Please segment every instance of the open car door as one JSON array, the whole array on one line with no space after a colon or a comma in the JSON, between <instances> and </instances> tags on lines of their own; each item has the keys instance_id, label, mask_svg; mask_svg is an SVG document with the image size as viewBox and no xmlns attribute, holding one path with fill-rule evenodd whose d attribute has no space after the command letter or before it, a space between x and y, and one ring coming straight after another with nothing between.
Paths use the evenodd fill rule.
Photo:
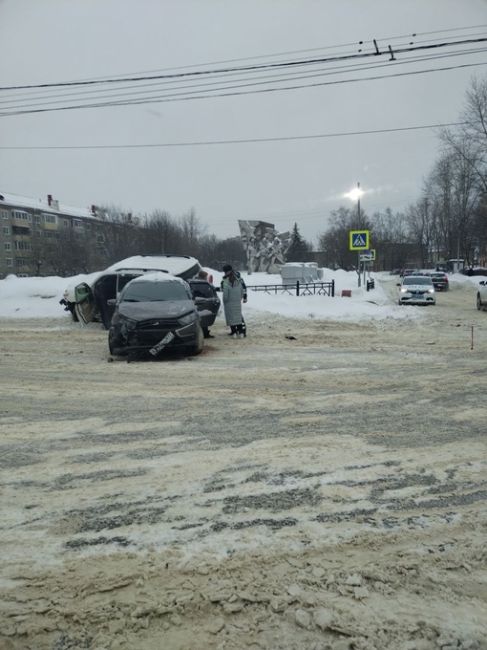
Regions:
<instances>
[{"instance_id":1,"label":"open car door","mask_svg":"<svg viewBox=\"0 0 487 650\"><path fill-rule=\"evenodd\" d=\"M112 315L114 311L114 307L109 305L107 301L114 298L118 299L122 289L129 281L142 274L142 272L130 270L117 273L102 274L91 287L86 283L82 283L76 286L74 291L75 297L75 304L74 309L79 321L84 324L94 321L101 320L106 330L109 328Z\"/></svg>"},{"instance_id":2,"label":"open car door","mask_svg":"<svg viewBox=\"0 0 487 650\"><path fill-rule=\"evenodd\" d=\"M74 310L80 322L86 324L92 321L95 314L96 308L93 292L87 283L81 283L75 287L75 301Z\"/></svg>"}]
</instances>

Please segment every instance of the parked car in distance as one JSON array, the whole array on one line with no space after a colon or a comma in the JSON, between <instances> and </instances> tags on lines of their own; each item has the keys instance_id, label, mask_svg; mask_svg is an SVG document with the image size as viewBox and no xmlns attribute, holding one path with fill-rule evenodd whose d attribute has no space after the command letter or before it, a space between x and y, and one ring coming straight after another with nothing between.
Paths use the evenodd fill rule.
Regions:
<instances>
[{"instance_id":1,"label":"parked car in distance","mask_svg":"<svg viewBox=\"0 0 487 650\"><path fill-rule=\"evenodd\" d=\"M405 277L409 275L415 275L419 274L419 273L418 269L409 268L405 268L400 271L400 275L401 277Z\"/></svg>"},{"instance_id":2,"label":"parked car in distance","mask_svg":"<svg viewBox=\"0 0 487 650\"><path fill-rule=\"evenodd\" d=\"M423 275L408 275L403 278L402 283L398 284L399 288L399 305L411 304L418 305L436 305L435 290L431 277Z\"/></svg>"},{"instance_id":3,"label":"parked car in distance","mask_svg":"<svg viewBox=\"0 0 487 650\"><path fill-rule=\"evenodd\" d=\"M476 303L478 310L483 310L487 309L487 280L481 280L479 283L477 292Z\"/></svg>"},{"instance_id":4,"label":"parked car in distance","mask_svg":"<svg viewBox=\"0 0 487 650\"><path fill-rule=\"evenodd\" d=\"M199 262L193 257L181 255L164 254L156 256L139 255L124 259L112 265L103 271L91 274L82 282L74 281L66 289L60 304L64 305L65 310L70 311L74 320L85 324L94 321L101 321L108 330L114 307L107 303L108 299L116 299L126 284L136 277L148 272L157 271L168 273L186 280L195 277L201 269Z\"/></svg>"},{"instance_id":5,"label":"parked car in distance","mask_svg":"<svg viewBox=\"0 0 487 650\"><path fill-rule=\"evenodd\" d=\"M114 355L125 355L131 352L147 352L156 357L164 349L178 350L192 354L198 354L202 351L204 338L200 315L193 300L190 287L184 280L161 272L145 273L128 282L122 290L118 299L109 299L114 309L108 336L109 352Z\"/></svg>"},{"instance_id":6,"label":"parked car in distance","mask_svg":"<svg viewBox=\"0 0 487 650\"><path fill-rule=\"evenodd\" d=\"M443 272L437 271L433 271L429 273L432 280L435 290L440 291L447 291L449 288L449 282L447 274Z\"/></svg>"}]
</instances>

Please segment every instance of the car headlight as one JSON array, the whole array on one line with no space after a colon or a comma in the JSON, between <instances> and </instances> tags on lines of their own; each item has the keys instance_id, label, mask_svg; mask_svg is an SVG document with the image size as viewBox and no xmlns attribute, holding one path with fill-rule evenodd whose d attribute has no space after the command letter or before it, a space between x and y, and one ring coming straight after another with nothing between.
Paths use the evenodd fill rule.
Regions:
<instances>
[{"instance_id":1,"label":"car headlight","mask_svg":"<svg viewBox=\"0 0 487 650\"><path fill-rule=\"evenodd\" d=\"M119 316L119 321L121 325L127 329L132 330L130 329L135 329L137 325L137 321L126 317L124 316Z\"/></svg>"},{"instance_id":2,"label":"car headlight","mask_svg":"<svg viewBox=\"0 0 487 650\"><path fill-rule=\"evenodd\" d=\"M197 318L197 314L195 312L191 312L178 319L179 324L182 325L188 325L194 322Z\"/></svg>"},{"instance_id":3,"label":"car headlight","mask_svg":"<svg viewBox=\"0 0 487 650\"><path fill-rule=\"evenodd\" d=\"M428 288L428 293L433 293L435 292L434 288L430 288L429 290Z\"/></svg>"},{"instance_id":4,"label":"car headlight","mask_svg":"<svg viewBox=\"0 0 487 650\"><path fill-rule=\"evenodd\" d=\"M401 293L406 293L410 291L406 288L404 287L403 286L400 290Z\"/></svg>"}]
</instances>

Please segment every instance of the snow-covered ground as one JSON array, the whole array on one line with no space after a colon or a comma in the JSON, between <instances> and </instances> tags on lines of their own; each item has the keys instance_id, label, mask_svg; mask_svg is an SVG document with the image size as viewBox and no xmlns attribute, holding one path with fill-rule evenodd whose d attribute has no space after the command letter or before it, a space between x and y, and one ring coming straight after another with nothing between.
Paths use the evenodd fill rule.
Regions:
<instances>
[{"instance_id":1,"label":"snow-covered ground","mask_svg":"<svg viewBox=\"0 0 487 650\"><path fill-rule=\"evenodd\" d=\"M451 277L451 291L439 295L434 309L396 306L397 276L377 273L374 291L358 291L356 274L325 271L325 279L336 280L337 298L277 296L252 291L244 308L250 335L241 341L230 338L220 315L200 356L127 361L108 356L107 334L99 325L81 328L58 303L71 278L10 278L0 281L0 468L2 488L0 538L0 649L5 650L114 650L296 648L378 650L483 650L487 636L485 580L485 414L487 335L486 314L475 309L474 287L482 278ZM251 275L248 285L278 281L280 276ZM351 289L352 298L339 298L342 289Z\"/></svg>"},{"instance_id":2,"label":"snow-covered ground","mask_svg":"<svg viewBox=\"0 0 487 650\"><path fill-rule=\"evenodd\" d=\"M324 269L324 281L335 280L335 298L320 296L293 296L286 294L271 295L267 293L249 291L249 300L245 308L246 313L257 315L260 311L292 318L321 319L355 322L372 319L402 319L421 318L425 311L420 308L410 308L405 310L393 302L381 284L390 284L398 276L392 276L387 273L376 273L371 276L375 279L375 289L368 292L362 287L357 286L357 273L340 270L335 271ZM71 317L59 303L67 286L76 281L86 281L98 274L75 276L71 278L53 277L35 277L21 278L11 275L0 281L0 318L34 318ZM245 272L242 276L248 285L281 284L281 276L258 273L248 276ZM451 287L460 284L477 285L481 278L454 274L450 276ZM221 273L211 269L206 269L213 274L215 285L220 283ZM351 290L351 297L341 297L342 290Z\"/></svg>"}]
</instances>

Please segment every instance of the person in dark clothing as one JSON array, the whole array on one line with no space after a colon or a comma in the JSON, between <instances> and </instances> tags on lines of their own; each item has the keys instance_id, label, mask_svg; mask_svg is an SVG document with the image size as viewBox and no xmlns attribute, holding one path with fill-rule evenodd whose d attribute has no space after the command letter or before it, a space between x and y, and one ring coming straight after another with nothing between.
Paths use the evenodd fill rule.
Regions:
<instances>
[{"instance_id":1,"label":"person in dark clothing","mask_svg":"<svg viewBox=\"0 0 487 650\"><path fill-rule=\"evenodd\" d=\"M111 319L114 311L113 307L110 308L107 303L107 299L116 297L116 275L108 275L101 278L96 284L94 288L94 297L99 311L101 322L107 331L110 327Z\"/></svg>"},{"instance_id":2,"label":"person in dark clothing","mask_svg":"<svg viewBox=\"0 0 487 650\"><path fill-rule=\"evenodd\" d=\"M206 271L202 268L198 273L196 277L201 280L203 280L207 282L212 285L213 285L213 275L211 275ZM210 332L209 328L203 326L202 328L203 330L204 338L214 338L214 337Z\"/></svg>"}]
</instances>

